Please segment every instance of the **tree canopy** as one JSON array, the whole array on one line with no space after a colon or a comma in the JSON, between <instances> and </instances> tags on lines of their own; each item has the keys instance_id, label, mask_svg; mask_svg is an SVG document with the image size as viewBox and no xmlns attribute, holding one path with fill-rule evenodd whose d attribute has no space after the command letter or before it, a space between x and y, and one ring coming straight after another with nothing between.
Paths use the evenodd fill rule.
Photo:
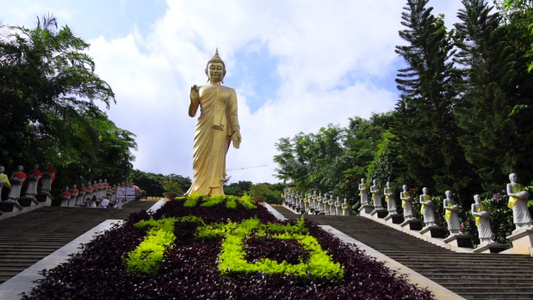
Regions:
<instances>
[{"instance_id":1,"label":"tree canopy","mask_svg":"<svg viewBox=\"0 0 533 300\"><path fill-rule=\"evenodd\" d=\"M2 25L4 35L0 36L0 118L0 162L8 170L15 170L17 165L22 165L27 168L37 163L43 167L52 166L58 170L58 181L53 187L75 184L105 177L111 182L125 179L131 170L134 157L131 152L137 146L132 132L118 128L114 124L99 107L97 103L103 103L108 110L115 101L114 94L110 86L95 73L95 62L86 54L89 44L74 35L68 26L59 27L55 18L50 15L37 18L36 27L31 29L20 26L12 26Z\"/></svg>"}]
</instances>

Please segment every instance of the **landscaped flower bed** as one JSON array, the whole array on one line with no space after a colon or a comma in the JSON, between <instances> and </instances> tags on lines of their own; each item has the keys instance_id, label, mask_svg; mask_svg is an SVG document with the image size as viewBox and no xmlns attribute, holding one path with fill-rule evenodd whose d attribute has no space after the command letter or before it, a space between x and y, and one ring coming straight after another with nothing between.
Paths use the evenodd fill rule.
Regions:
<instances>
[{"instance_id":1,"label":"landscaped flower bed","mask_svg":"<svg viewBox=\"0 0 533 300\"><path fill-rule=\"evenodd\" d=\"M352 245L345 244L310 221L302 219L295 221L279 221L260 205L256 207L249 197L214 197L179 198L166 204L151 216L145 212L132 214L126 222L98 236L65 263L51 270L44 271L45 278L24 299L432 299L429 291L417 288Z\"/></svg>"}]
</instances>

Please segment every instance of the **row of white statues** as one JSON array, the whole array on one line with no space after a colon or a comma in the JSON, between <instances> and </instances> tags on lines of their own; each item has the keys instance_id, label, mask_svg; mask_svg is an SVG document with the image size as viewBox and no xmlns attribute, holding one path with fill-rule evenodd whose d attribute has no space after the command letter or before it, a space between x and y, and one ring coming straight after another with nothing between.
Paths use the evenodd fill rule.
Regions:
<instances>
[{"instance_id":1,"label":"row of white statues","mask_svg":"<svg viewBox=\"0 0 533 300\"><path fill-rule=\"evenodd\" d=\"M340 201L339 197L333 198L333 195L325 194L323 197L321 192L314 191L313 193L308 193L304 194L298 193L286 188L284 191L285 204L297 211L302 213L313 214L337 215L341 215L348 216L350 207L345 198L343 202Z\"/></svg>"},{"instance_id":2,"label":"row of white statues","mask_svg":"<svg viewBox=\"0 0 533 300\"><path fill-rule=\"evenodd\" d=\"M532 228L531 216L527 207L527 202L529 198L529 194L521 184L517 183L517 175L513 173L509 175L510 182L507 186L506 191L509 198L508 207L513 210L513 221L516 227L513 233ZM475 220L481 245L489 244L493 241L494 237L490 224L490 213L487 206L482 203L479 195L475 195L471 210ZM445 218L451 235L462 235L459 214L461 207L453 200L451 191L445 191L446 198L443 201L443 207L445 211ZM371 195L371 199L375 210L384 210L381 198L381 192L375 180L372 181L372 186L368 187L363 177L359 186L359 195L362 206L370 206L369 195ZM424 186L422 193L419 197L419 202L424 223L426 227L436 226L435 220L434 205L433 197L428 193L428 189ZM409 191L407 186L403 185L400 195L405 220L413 220L413 203L415 200ZM396 202L394 190L390 186L388 181L384 192L387 210L391 214L396 213Z\"/></svg>"},{"instance_id":3,"label":"row of white statues","mask_svg":"<svg viewBox=\"0 0 533 300\"><path fill-rule=\"evenodd\" d=\"M86 187L82 182L80 190L75 184L71 190L67 186L61 196L61 206L68 207L78 206L93 207L106 207L110 203L117 203L116 190L117 192L117 187L115 184L112 188L105 179L102 182L101 178L99 181L89 182ZM117 202L121 204L122 200Z\"/></svg>"},{"instance_id":4,"label":"row of white statues","mask_svg":"<svg viewBox=\"0 0 533 300\"><path fill-rule=\"evenodd\" d=\"M388 181L382 193L375 179L372 182L372 186L367 186L364 177L358 187L361 207L371 207L374 211L387 213L387 217L400 216L406 221L416 221L413 211L414 197L406 185L402 185L402 190L399 194L403 211L403 217L397 213L397 205L396 194ZM314 192L304 194L293 191L287 187L284 192L284 204L301 213L348 216L351 208L346 199L342 203L338 197L335 198L331 195ZM521 184L517 183L517 177L514 173L509 176L510 182L507 186L506 191L509 198L508 207L513 210L513 221L516 227L513 233L532 228L531 217L527 205L529 194ZM485 245L493 243L494 235L491 229L489 208L481 200L479 195L475 195L471 210L478 232L480 245ZM447 190L443 201L444 215L450 235L462 235L461 226L459 215L461 207L453 198L452 192ZM425 228L437 227L434 209L435 202L425 186L418 200Z\"/></svg>"},{"instance_id":5,"label":"row of white statues","mask_svg":"<svg viewBox=\"0 0 533 300\"><path fill-rule=\"evenodd\" d=\"M0 199L1 200L19 205L24 200L34 201L38 202L38 198L45 197L51 198L50 192L52 183L53 183L57 172L53 167L48 167L41 173L38 165L34 165L33 169L26 174L24 170L23 166L18 166L16 171L10 176L5 174L5 167L0 165L0 198L4 187L10 189L6 199ZM87 186L82 185L79 190L75 184L71 190L67 187L61 195L61 206L86 206L95 207L106 203L116 203L120 208L122 201L116 200L116 185L111 188L106 179L97 181L89 182ZM126 182L121 184L125 186Z\"/></svg>"},{"instance_id":6,"label":"row of white statues","mask_svg":"<svg viewBox=\"0 0 533 300\"><path fill-rule=\"evenodd\" d=\"M18 203L21 199L25 199L33 201L37 201L38 196L49 197L50 195L50 189L56 175L56 170L51 167L46 168L43 173L40 171L38 165L34 165L34 169L26 174L22 166L18 166L17 171L13 173L9 178L5 173L5 166L0 166L0 195L3 188L9 188L10 190L7 199L0 199L5 201ZM25 191L22 190L25 185Z\"/></svg>"}]
</instances>

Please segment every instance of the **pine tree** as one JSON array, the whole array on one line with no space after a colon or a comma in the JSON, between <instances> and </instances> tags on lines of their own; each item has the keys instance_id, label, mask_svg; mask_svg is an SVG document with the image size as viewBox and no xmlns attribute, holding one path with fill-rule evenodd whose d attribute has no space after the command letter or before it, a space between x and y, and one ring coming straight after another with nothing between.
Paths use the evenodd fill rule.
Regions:
<instances>
[{"instance_id":1,"label":"pine tree","mask_svg":"<svg viewBox=\"0 0 533 300\"><path fill-rule=\"evenodd\" d=\"M527 73L527 59L525 55L531 42L529 36L521 34L513 24L503 24L499 13L491 13L492 8L482 0L463 0L464 8L459 11L458 16L462 22L455 25L457 32L457 44L460 49L455 60L464 66L462 96L455 109L458 121L465 134L459 139L464 148L466 157L473 165L474 170L481 179L481 188L489 193L498 191L506 181L509 173L515 172L529 180L533 179L530 166L533 159L530 149L533 141L532 126L529 120L533 112L531 100L533 95L532 76Z\"/></svg>"},{"instance_id":2,"label":"pine tree","mask_svg":"<svg viewBox=\"0 0 533 300\"><path fill-rule=\"evenodd\" d=\"M406 41L408 45L396 46L396 52L404 58L407 67L399 70L397 81L401 95L396 107L396 123L392 132L395 136L402 153L409 177L419 184L419 188L425 186L434 192L442 192L446 189L460 190L469 185L468 164L464 158L464 154L456 138L461 134L453 114L454 101L457 94L453 85L458 76L451 57L454 53L451 35L447 30L442 16L436 17L432 14L433 7L426 7L428 0L408 0L402 16L402 23L406 28L398 33Z\"/></svg>"}]
</instances>

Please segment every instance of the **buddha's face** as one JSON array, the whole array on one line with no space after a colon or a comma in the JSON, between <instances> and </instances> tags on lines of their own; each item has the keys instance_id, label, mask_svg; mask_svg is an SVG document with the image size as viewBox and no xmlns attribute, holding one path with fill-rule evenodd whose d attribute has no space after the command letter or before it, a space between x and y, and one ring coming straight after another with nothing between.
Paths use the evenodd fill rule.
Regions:
<instances>
[{"instance_id":1,"label":"buddha's face","mask_svg":"<svg viewBox=\"0 0 533 300\"><path fill-rule=\"evenodd\" d=\"M213 62L208 64L207 71L207 75L211 83L212 82L220 82L223 80L225 73L224 66L222 63L218 62Z\"/></svg>"}]
</instances>

